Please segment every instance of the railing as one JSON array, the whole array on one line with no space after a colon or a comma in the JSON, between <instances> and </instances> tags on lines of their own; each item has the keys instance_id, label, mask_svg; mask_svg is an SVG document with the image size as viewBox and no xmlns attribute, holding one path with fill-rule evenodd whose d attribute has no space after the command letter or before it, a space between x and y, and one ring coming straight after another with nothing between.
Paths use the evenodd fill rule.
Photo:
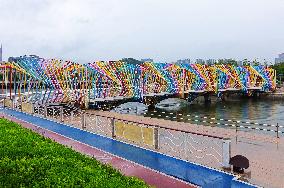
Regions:
<instances>
[{"instance_id":1,"label":"railing","mask_svg":"<svg viewBox=\"0 0 284 188\"><path fill-rule=\"evenodd\" d=\"M59 106L44 104L46 105L23 103L22 107L32 107L32 111L24 108L21 111L61 122L98 134L111 138L135 145L149 149L185 160L191 161L216 168L229 167L229 160L231 155L230 146L231 141L227 138L219 137L171 128L163 127L156 125L132 121L128 121L124 119L85 112L84 110L73 109L67 106Z\"/></svg>"},{"instance_id":2,"label":"railing","mask_svg":"<svg viewBox=\"0 0 284 188\"><path fill-rule=\"evenodd\" d=\"M167 120L177 121L184 122L188 122L194 124L200 124L210 126L228 127L235 130L237 134L240 131L258 131L261 133L267 133L278 138L281 136L284 136L284 126L279 124L279 123L272 124L255 122L253 121L244 121L236 119L229 119L219 118L189 114L176 113L164 111L147 111L141 114L140 113L136 113L140 111L136 108L124 108L121 110L117 110L122 112L124 111L128 111L128 114L133 114L142 115L148 117L161 118ZM101 110L109 110L105 105ZM111 107L115 108L115 106Z\"/></svg>"},{"instance_id":3,"label":"railing","mask_svg":"<svg viewBox=\"0 0 284 188\"><path fill-rule=\"evenodd\" d=\"M226 126L234 129L236 132L241 131L245 131L249 130L254 131L259 131L263 133L268 132L278 138L282 135L284 134L284 127L283 125L279 125L279 123L271 124L254 122L250 121L244 121L233 119L214 118L214 117L201 116L188 114L172 113L162 112L159 114L154 114L158 111L154 111L149 113L150 117L154 116L158 118L162 116L162 113L166 118L167 119L171 119L171 120L188 122L199 123L203 125L216 126Z\"/></svg>"},{"instance_id":4,"label":"railing","mask_svg":"<svg viewBox=\"0 0 284 188\"><path fill-rule=\"evenodd\" d=\"M82 122L84 118L83 117L84 111L80 110L75 108L73 109L69 107L66 107L62 108L62 116L61 121L65 123L79 128L84 128L84 123Z\"/></svg>"},{"instance_id":5,"label":"railing","mask_svg":"<svg viewBox=\"0 0 284 188\"><path fill-rule=\"evenodd\" d=\"M56 120L60 122L64 122L71 125L81 128L82 128L82 111L77 109L73 109L67 106L56 105L48 104L41 105L39 104L33 104L34 114L39 116L51 119Z\"/></svg>"},{"instance_id":6,"label":"railing","mask_svg":"<svg viewBox=\"0 0 284 188\"><path fill-rule=\"evenodd\" d=\"M160 127L156 125L145 124L138 122L122 119L89 113L85 113L85 129L89 131L119 140L153 150L185 160L196 162L205 165L217 168L224 167L229 167L230 149L230 140L226 138L202 134L188 131L184 131L172 128Z\"/></svg>"}]
</instances>

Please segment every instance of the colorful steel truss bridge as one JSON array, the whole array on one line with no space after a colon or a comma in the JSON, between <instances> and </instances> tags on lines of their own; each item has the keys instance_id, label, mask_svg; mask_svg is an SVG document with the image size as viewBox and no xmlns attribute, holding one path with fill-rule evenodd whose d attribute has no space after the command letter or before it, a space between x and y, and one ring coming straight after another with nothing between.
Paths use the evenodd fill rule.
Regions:
<instances>
[{"instance_id":1,"label":"colorful steel truss bridge","mask_svg":"<svg viewBox=\"0 0 284 188\"><path fill-rule=\"evenodd\" d=\"M257 65L259 66L238 66L226 64L207 65L199 64L175 64L146 62L141 64L132 64L119 61L112 61L106 62L100 61L84 64L75 63L70 61L65 61L54 59L46 59L33 56L15 57L13 62L2 62L0 72L0 76L2 84L1 93L3 96L13 98L17 97L25 98L25 100L35 100L45 102L77 102L84 103L92 101L98 101L113 98L127 98L140 99L146 96L173 94L200 93L204 92L209 93L216 94L227 91L235 91L250 94L252 90L257 90L263 92L275 91L276 85L276 71L268 66Z\"/></svg>"}]
</instances>

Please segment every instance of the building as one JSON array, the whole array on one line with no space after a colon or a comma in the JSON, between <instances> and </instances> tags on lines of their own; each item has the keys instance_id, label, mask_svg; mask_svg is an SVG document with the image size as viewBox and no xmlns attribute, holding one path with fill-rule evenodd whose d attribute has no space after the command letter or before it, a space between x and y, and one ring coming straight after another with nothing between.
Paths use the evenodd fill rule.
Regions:
<instances>
[{"instance_id":1,"label":"building","mask_svg":"<svg viewBox=\"0 0 284 188\"><path fill-rule=\"evenodd\" d=\"M278 55L278 58L275 58L275 64L284 63L284 53L282 53Z\"/></svg>"},{"instance_id":2,"label":"building","mask_svg":"<svg viewBox=\"0 0 284 188\"><path fill-rule=\"evenodd\" d=\"M190 59L181 59L176 61L178 62L176 63L186 64L190 64Z\"/></svg>"},{"instance_id":3,"label":"building","mask_svg":"<svg viewBox=\"0 0 284 188\"><path fill-rule=\"evenodd\" d=\"M243 66L243 61L239 61L241 60L237 61L237 65L239 66Z\"/></svg>"},{"instance_id":4,"label":"building","mask_svg":"<svg viewBox=\"0 0 284 188\"><path fill-rule=\"evenodd\" d=\"M0 54L0 62L4 61L2 59L2 45L1 43Z\"/></svg>"},{"instance_id":5,"label":"building","mask_svg":"<svg viewBox=\"0 0 284 188\"><path fill-rule=\"evenodd\" d=\"M147 58L143 59L140 60L143 62L153 62L153 59Z\"/></svg>"},{"instance_id":6,"label":"building","mask_svg":"<svg viewBox=\"0 0 284 188\"><path fill-rule=\"evenodd\" d=\"M202 59L196 59L196 63L199 64L205 64L205 61Z\"/></svg>"},{"instance_id":7,"label":"building","mask_svg":"<svg viewBox=\"0 0 284 188\"><path fill-rule=\"evenodd\" d=\"M214 59L210 59L206 60L206 62L207 65L212 65L216 64L217 61Z\"/></svg>"}]
</instances>

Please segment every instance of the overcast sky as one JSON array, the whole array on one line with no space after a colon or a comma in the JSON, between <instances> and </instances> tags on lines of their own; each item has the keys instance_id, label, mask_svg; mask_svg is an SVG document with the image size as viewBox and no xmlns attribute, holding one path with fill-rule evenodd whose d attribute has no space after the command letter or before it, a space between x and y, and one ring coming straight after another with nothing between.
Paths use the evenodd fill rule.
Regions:
<instances>
[{"instance_id":1,"label":"overcast sky","mask_svg":"<svg viewBox=\"0 0 284 188\"><path fill-rule=\"evenodd\" d=\"M229 58L242 59L247 58L252 59L257 58L261 60L265 58L272 61L279 53L284 52L284 0L0 0L0 41L3 45L3 55L5 60L10 56L18 56L26 54L34 54L47 58L57 58L84 63L97 60L116 60L124 57L143 58L153 58L157 61L173 61L177 59L186 58L194 59L199 58L207 59L212 58Z\"/></svg>"}]
</instances>

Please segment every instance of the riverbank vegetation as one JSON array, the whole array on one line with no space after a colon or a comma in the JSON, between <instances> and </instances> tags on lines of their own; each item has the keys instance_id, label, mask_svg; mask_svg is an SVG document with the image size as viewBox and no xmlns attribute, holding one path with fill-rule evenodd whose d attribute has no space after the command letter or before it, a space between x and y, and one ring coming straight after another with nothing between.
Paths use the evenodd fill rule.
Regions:
<instances>
[{"instance_id":1,"label":"riverbank vegetation","mask_svg":"<svg viewBox=\"0 0 284 188\"><path fill-rule=\"evenodd\" d=\"M276 70L277 78L277 79L279 82L283 82L284 80L284 62L280 63L270 66L272 67L272 68Z\"/></svg>"},{"instance_id":2,"label":"riverbank vegetation","mask_svg":"<svg viewBox=\"0 0 284 188\"><path fill-rule=\"evenodd\" d=\"M74 151L71 149L50 140L27 129L22 128L21 126L17 124L4 119L0 119L0 187L134 187L149 187L142 181L137 178L124 176L119 172L111 167L103 164L93 159Z\"/></svg>"}]
</instances>

